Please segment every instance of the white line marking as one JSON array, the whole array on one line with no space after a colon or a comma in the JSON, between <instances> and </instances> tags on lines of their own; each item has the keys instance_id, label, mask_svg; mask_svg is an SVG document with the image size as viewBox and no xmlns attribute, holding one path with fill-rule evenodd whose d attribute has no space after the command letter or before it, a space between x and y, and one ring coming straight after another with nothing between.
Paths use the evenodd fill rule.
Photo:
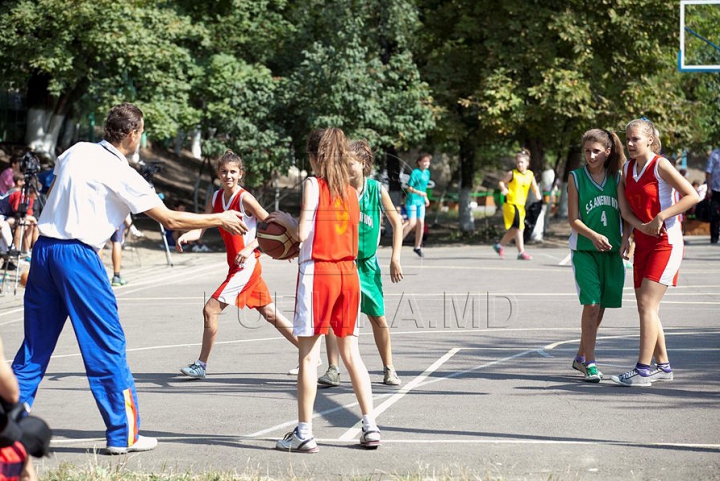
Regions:
<instances>
[{"instance_id":1,"label":"white line marking","mask_svg":"<svg viewBox=\"0 0 720 481\"><path fill-rule=\"evenodd\" d=\"M400 389L397 393L393 394L390 398L373 410L373 414L375 418L379 417L382 413L402 398L409 392L417 386L431 374L456 354L461 349L457 348L453 348L436 361L421 374L416 377ZM361 430L361 422L360 421L338 438L341 440L349 440L357 438Z\"/></svg>"}]
</instances>

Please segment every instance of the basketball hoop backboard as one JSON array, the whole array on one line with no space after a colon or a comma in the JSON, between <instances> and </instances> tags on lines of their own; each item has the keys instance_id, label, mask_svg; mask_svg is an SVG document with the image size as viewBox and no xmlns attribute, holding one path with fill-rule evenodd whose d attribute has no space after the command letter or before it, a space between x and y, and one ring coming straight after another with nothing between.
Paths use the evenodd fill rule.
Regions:
<instances>
[{"instance_id":1,"label":"basketball hoop backboard","mask_svg":"<svg viewBox=\"0 0 720 481\"><path fill-rule=\"evenodd\" d=\"M682 0L680 4L680 47L678 55L678 70L682 72L720 72L720 41L719 37L720 29L720 0Z\"/></svg>"}]
</instances>

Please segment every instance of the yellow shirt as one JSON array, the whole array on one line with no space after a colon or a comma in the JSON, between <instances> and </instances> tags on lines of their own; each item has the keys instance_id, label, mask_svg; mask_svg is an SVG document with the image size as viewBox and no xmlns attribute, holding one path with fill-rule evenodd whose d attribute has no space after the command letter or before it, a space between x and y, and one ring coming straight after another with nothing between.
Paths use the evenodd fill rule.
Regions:
<instances>
[{"instance_id":1,"label":"yellow shirt","mask_svg":"<svg viewBox=\"0 0 720 481\"><path fill-rule=\"evenodd\" d=\"M507 184L508 193L506 197L506 202L510 204L521 206L525 206L534 175L529 169L522 173L516 169L513 169L512 174L512 180Z\"/></svg>"}]
</instances>

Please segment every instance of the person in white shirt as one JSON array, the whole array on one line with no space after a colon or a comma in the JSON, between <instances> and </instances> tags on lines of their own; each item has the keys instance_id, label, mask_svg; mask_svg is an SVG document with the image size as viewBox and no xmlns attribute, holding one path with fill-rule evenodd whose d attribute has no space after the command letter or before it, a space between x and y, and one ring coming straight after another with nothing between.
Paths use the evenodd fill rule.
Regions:
<instances>
[{"instance_id":1,"label":"person in white shirt","mask_svg":"<svg viewBox=\"0 0 720 481\"><path fill-rule=\"evenodd\" d=\"M138 435L140 421L136 388L126 358L126 340L120 323L116 299L98 252L129 213L143 212L169 229L187 229L221 227L237 235L248 231L239 212L231 211L215 214L198 214L169 210L147 182L128 163L126 158L137 150L144 127L143 113L136 105L125 103L111 108L106 121L104 140L98 143L79 142L59 157L54 170L56 177L38 223L40 236L34 247L24 298L25 337L12 365L20 387L20 401L32 404L65 321L70 317L84 362L90 387L106 426L107 451L112 454L151 450L158 444L156 439Z\"/></svg>"}]
</instances>

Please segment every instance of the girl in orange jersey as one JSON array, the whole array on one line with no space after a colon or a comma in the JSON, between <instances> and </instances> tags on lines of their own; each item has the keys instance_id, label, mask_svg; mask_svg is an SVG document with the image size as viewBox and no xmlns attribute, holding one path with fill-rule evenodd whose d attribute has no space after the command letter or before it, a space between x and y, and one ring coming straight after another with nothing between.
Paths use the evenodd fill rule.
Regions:
<instances>
[{"instance_id":1,"label":"girl in orange jersey","mask_svg":"<svg viewBox=\"0 0 720 481\"><path fill-rule=\"evenodd\" d=\"M234 304L240 309L247 307L255 309L270 323L274 325L290 342L297 346L297 338L293 336L291 323L275 306L271 295L262 277L256 233L257 222L265 220L269 214L253 196L239 185L244 171L241 157L229 150L218 161L217 175L222 183L222 189L216 192L206 207L206 213L234 210L243 214L243 219L248 227L248 231L242 235L231 234L223 229L219 230L226 247L229 270L225 280L207 301L203 309L204 326L201 350L198 360L180 369L181 373L192 378L201 379L206 377L207 364L218 330L218 315L230 304ZM180 236L177 241L177 249L182 251L182 245L200 239L205 229L194 229Z\"/></svg>"},{"instance_id":2,"label":"girl in orange jersey","mask_svg":"<svg viewBox=\"0 0 720 481\"><path fill-rule=\"evenodd\" d=\"M363 447L373 449L380 445L380 433L374 421L371 383L367 369L359 355L357 321L360 309L360 287L357 267L359 208L357 193L349 184L347 141L341 129L333 128L311 132L307 144L310 163L317 176L306 179L303 185L301 214L298 223L288 214L279 212L271 214L270 219L284 225L293 238L301 242L293 333L299 338L298 409L299 426L276 443L276 448L285 451L316 453L318 448L312 434L312 417L317 388L316 371L320 348L319 338L331 329L337 338L341 356L349 374L362 414L362 430L359 441Z\"/></svg>"}]
</instances>

